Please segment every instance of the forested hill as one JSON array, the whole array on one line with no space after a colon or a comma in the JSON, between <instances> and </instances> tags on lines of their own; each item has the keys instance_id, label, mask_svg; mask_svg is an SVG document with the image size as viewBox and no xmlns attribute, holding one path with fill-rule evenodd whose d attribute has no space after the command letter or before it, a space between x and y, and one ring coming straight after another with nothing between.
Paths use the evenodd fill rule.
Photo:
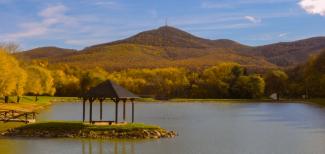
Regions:
<instances>
[{"instance_id":1,"label":"forested hill","mask_svg":"<svg viewBox=\"0 0 325 154\"><path fill-rule=\"evenodd\" d=\"M118 70L128 68L150 68L176 66L189 67L200 67L211 66L223 62L235 62L250 68L259 69L263 69L277 67L286 67L295 65L306 61L310 55L316 53L325 48L325 37L313 38L292 42L272 44L263 46L255 47L246 46L231 40L222 39L218 40L211 40L198 37L186 32L173 27L165 26L154 30L145 31L126 39L103 44L94 45L77 52L70 50L51 48L51 51L47 48L39 48L17 54L21 57L27 57L30 59L47 59L51 63L65 63L80 67L88 68L99 66L111 70Z\"/></svg>"},{"instance_id":2,"label":"forested hill","mask_svg":"<svg viewBox=\"0 0 325 154\"><path fill-rule=\"evenodd\" d=\"M98 47L117 44L123 44L125 43L136 44L153 46L166 47L192 48L204 49L209 48L224 48L239 49L246 48L246 46L238 43L234 41L230 40L223 39L219 40L211 40L198 37L186 32L176 28L167 26L166 26L153 30L146 31L138 34L129 38L122 40L104 44L96 45L89 48L96 47Z\"/></svg>"},{"instance_id":3,"label":"forested hill","mask_svg":"<svg viewBox=\"0 0 325 154\"><path fill-rule=\"evenodd\" d=\"M310 55L319 53L322 49L325 49L325 37L315 37L313 38L305 39L292 42L283 42L267 45L256 47L249 50L243 50L239 52L244 53L245 53L249 55L256 56L261 56L265 58L270 62L279 66L285 67L304 63L308 58Z\"/></svg>"},{"instance_id":4,"label":"forested hill","mask_svg":"<svg viewBox=\"0 0 325 154\"><path fill-rule=\"evenodd\" d=\"M70 55L76 53L77 51L78 50L68 49L61 48L55 47L39 47L41 48L37 48L30 50L24 52L16 53L16 55L18 58L31 59L41 59L48 58L52 59L57 57Z\"/></svg>"}]
</instances>

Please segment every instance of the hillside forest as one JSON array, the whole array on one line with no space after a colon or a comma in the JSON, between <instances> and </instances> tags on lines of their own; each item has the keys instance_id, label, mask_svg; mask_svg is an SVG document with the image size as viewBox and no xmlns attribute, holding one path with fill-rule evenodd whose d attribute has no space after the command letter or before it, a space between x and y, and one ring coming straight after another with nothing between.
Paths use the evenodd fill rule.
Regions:
<instances>
[{"instance_id":1,"label":"hillside forest","mask_svg":"<svg viewBox=\"0 0 325 154\"><path fill-rule=\"evenodd\" d=\"M266 97L274 93L278 93L281 98L302 98L303 95L314 98L325 97L325 50L318 54L311 57L305 64L299 65L293 68L283 69L270 69L262 73L248 72L246 68L240 64L227 62L204 68L188 68L178 67L128 69L116 71L107 71L100 67L85 69L80 68L66 64L50 64L45 60L38 60L26 61L18 60L12 55L13 49L8 46L2 45L0 49L0 95L7 102L9 101L8 97L15 97L18 103L21 95L34 95L37 102L37 96L43 95L60 96L80 96L86 91L100 83L106 80L112 80L139 95L145 97L153 97L157 99L184 98L235 98L256 99Z\"/></svg>"}]
</instances>

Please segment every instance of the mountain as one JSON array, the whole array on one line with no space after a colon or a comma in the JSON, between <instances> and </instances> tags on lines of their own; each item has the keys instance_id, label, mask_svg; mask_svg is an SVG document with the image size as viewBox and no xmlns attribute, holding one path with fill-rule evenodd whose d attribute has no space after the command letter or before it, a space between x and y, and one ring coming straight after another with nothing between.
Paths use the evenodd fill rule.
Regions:
<instances>
[{"instance_id":1,"label":"mountain","mask_svg":"<svg viewBox=\"0 0 325 154\"><path fill-rule=\"evenodd\" d=\"M161 56L168 59L183 59L203 56L209 54L218 50L230 50L246 48L247 47L236 42L229 40L211 40L200 38L184 31L175 28L173 27L165 26L157 29L148 31L142 32L136 35L126 39L108 43L96 45L87 48L83 51L98 51L106 47L111 46L115 46L128 44L151 47L159 48Z\"/></svg>"},{"instance_id":2,"label":"mountain","mask_svg":"<svg viewBox=\"0 0 325 154\"><path fill-rule=\"evenodd\" d=\"M30 50L18 53L16 53L16 57L20 58L21 59L27 60L38 59L52 59L58 57L64 56L68 56L73 54L77 52L77 50L69 49L60 48L56 47L39 47L41 48L37 48Z\"/></svg>"},{"instance_id":3,"label":"mountain","mask_svg":"<svg viewBox=\"0 0 325 154\"><path fill-rule=\"evenodd\" d=\"M234 41L225 39L211 40L198 37L186 32L170 26L165 26L157 29L146 31L122 40L87 47L80 51L76 52L75 50L50 47L33 49L25 52L19 53L19 56L31 59L47 59L51 63L65 63L84 68L92 68L97 66L105 68L108 70L120 70L130 68L151 68L177 66L192 68L211 66L221 62L235 62L252 69L263 69L281 67L288 67L306 61L309 55L316 53L325 47L325 37L312 38L293 42L279 43L255 47L247 46Z\"/></svg>"},{"instance_id":4,"label":"mountain","mask_svg":"<svg viewBox=\"0 0 325 154\"><path fill-rule=\"evenodd\" d=\"M91 46L86 48L73 56L66 56L53 59L52 62L64 62L75 66L93 68L91 67L98 66L103 67L109 70L119 70L127 68L143 68L166 67L176 66L192 68L210 66L222 62L236 62L249 67L268 68L276 66L268 62L262 58L259 58L248 55L243 55L236 52L236 50L242 50L250 48L249 47L230 40L211 40L200 38L181 30L169 26L165 26L154 30L146 31L125 39L113 42Z\"/></svg>"},{"instance_id":5,"label":"mountain","mask_svg":"<svg viewBox=\"0 0 325 154\"><path fill-rule=\"evenodd\" d=\"M322 49L325 49L325 37L313 37L315 38L311 38L292 42L284 42L267 45L256 47L249 50L242 50L241 53L246 53L244 54L255 56L259 56L263 57L268 60L268 61L281 67L286 67L295 65L300 64L306 62L309 56L313 54L319 53Z\"/></svg>"}]
</instances>

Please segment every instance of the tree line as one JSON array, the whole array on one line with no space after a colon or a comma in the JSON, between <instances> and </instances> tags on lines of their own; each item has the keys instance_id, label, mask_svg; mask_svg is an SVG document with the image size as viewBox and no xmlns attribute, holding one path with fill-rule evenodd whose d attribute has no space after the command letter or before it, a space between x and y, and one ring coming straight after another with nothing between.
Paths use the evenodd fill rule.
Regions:
<instances>
[{"instance_id":1,"label":"tree line","mask_svg":"<svg viewBox=\"0 0 325 154\"><path fill-rule=\"evenodd\" d=\"M260 74L252 72L248 73L246 69L240 65L235 63L221 63L211 67L196 69L188 69L175 67L148 69L131 69L113 72L109 72L99 67L91 69L85 70L65 64L49 65L47 61L43 60L35 60L31 62L18 61L4 48L0 48L0 69L1 73L0 80L0 96L5 98L5 102L8 102L8 96L17 96L18 103L21 95L34 95L36 102L39 95L72 96L80 96L92 87L108 79L114 81L140 96L147 97L153 97L159 99L183 98L260 98L268 96L276 92L278 97L296 98L300 98L304 95L310 97L325 97L325 51L320 54L309 59L307 63L288 70L275 69L269 70L265 73Z\"/></svg>"}]
</instances>

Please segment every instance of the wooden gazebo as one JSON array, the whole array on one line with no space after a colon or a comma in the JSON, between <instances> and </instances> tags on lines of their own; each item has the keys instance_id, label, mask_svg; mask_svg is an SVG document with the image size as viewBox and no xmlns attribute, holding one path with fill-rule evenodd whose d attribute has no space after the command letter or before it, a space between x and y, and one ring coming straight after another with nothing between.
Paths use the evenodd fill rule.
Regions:
<instances>
[{"instance_id":1,"label":"wooden gazebo","mask_svg":"<svg viewBox=\"0 0 325 154\"><path fill-rule=\"evenodd\" d=\"M102 111L103 105L103 101L106 99L111 99L115 104L115 123L118 123L118 104L121 100L123 103L123 119L125 122L126 118L126 104L128 100L131 101L132 105L132 124L134 121L134 100L139 97L136 95L117 84L109 80L108 80L104 82L95 87L92 88L87 92L83 95L83 122L85 122L85 106L87 101L89 101L89 123L93 123L96 121L93 121L92 116L92 105L95 100L99 100L100 104L100 121L102 121L103 117L102 118L103 109Z\"/></svg>"}]
</instances>

